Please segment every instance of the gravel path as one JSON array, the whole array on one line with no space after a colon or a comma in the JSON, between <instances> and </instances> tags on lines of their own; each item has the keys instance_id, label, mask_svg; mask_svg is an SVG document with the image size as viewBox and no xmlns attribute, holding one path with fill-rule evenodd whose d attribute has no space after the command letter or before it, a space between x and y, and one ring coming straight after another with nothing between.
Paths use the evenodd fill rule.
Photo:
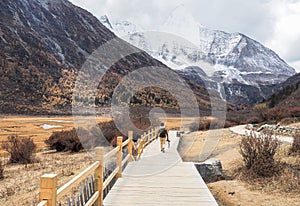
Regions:
<instances>
[{"instance_id":1,"label":"gravel path","mask_svg":"<svg viewBox=\"0 0 300 206\"><path fill-rule=\"evenodd\" d=\"M237 125L239 126L235 126L228 129L231 129L229 130L235 133L240 135L244 135L248 133L248 134L252 131L247 129L246 130L246 125ZM293 137L289 136L283 136L277 135L273 135L274 139L276 136L278 140L282 142L286 142L290 144L293 142ZM257 135L261 133L259 132L254 131L254 133Z\"/></svg>"}]
</instances>

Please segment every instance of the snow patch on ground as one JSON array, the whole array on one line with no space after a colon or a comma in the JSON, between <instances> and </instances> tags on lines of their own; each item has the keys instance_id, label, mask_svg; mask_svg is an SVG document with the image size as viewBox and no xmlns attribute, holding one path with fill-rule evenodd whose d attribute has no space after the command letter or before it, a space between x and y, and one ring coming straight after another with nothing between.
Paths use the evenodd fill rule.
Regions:
<instances>
[{"instance_id":1,"label":"snow patch on ground","mask_svg":"<svg viewBox=\"0 0 300 206\"><path fill-rule=\"evenodd\" d=\"M40 127L46 130L48 129L57 128L61 128L64 126L56 125L42 124L44 125L40 125Z\"/></svg>"}]
</instances>

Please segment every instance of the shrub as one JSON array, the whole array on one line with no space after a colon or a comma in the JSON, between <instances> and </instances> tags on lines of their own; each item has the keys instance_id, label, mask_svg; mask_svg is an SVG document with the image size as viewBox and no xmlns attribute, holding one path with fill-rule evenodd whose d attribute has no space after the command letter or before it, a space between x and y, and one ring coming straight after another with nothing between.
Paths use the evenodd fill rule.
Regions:
<instances>
[{"instance_id":1,"label":"shrub","mask_svg":"<svg viewBox=\"0 0 300 206\"><path fill-rule=\"evenodd\" d=\"M245 164L246 170L251 171L255 177L269 177L274 175L278 170L278 164L274 161L274 156L279 146L279 141L275 138L272 137L271 133L266 133L258 135L255 135L255 133L251 133L243 137L240 146L240 152L243 158Z\"/></svg>"},{"instance_id":2,"label":"shrub","mask_svg":"<svg viewBox=\"0 0 300 206\"><path fill-rule=\"evenodd\" d=\"M98 124L99 128L94 127L86 129L80 127L77 131L74 127L72 130L66 131L55 132L44 142L51 148L49 149L54 149L59 152L64 151L78 152L83 149L83 145L86 149L90 149L97 146L108 146L115 143L114 139L118 136L123 136L123 134L118 130L113 121L105 122ZM105 138L106 139L100 138L99 129ZM80 140L78 137L79 134Z\"/></svg>"},{"instance_id":3,"label":"shrub","mask_svg":"<svg viewBox=\"0 0 300 206\"><path fill-rule=\"evenodd\" d=\"M279 124L282 125L287 125L292 124L300 121L299 120L298 118L290 117L288 118L283 118L282 121L281 119Z\"/></svg>"},{"instance_id":4,"label":"shrub","mask_svg":"<svg viewBox=\"0 0 300 206\"><path fill-rule=\"evenodd\" d=\"M84 148L83 147L77 135L75 128L71 129L73 130L65 131L55 132L44 142L51 147L50 148L50 149L54 149L59 152L64 151L66 151L77 152Z\"/></svg>"},{"instance_id":5,"label":"shrub","mask_svg":"<svg viewBox=\"0 0 300 206\"><path fill-rule=\"evenodd\" d=\"M290 154L300 154L300 134L296 134L295 136L294 134L294 138L291 149L290 150Z\"/></svg>"},{"instance_id":6,"label":"shrub","mask_svg":"<svg viewBox=\"0 0 300 206\"><path fill-rule=\"evenodd\" d=\"M246 121L247 124L257 124L261 122L263 120L257 116L251 116L253 117L249 117Z\"/></svg>"},{"instance_id":7,"label":"shrub","mask_svg":"<svg viewBox=\"0 0 300 206\"><path fill-rule=\"evenodd\" d=\"M269 109L266 113L266 120L269 121L275 120L278 121L282 119L290 116L290 114L289 110L286 109L281 107L276 107Z\"/></svg>"},{"instance_id":8,"label":"shrub","mask_svg":"<svg viewBox=\"0 0 300 206\"><path fill-rule=\"evenodd\" d=\"M104 122L100 124L99 123L99 127L104 137L110 142L115 138L118 136L123 136L123 134L118 130L113 121L108 121L110 122Z\"/></svg>"},{"instance_id":9,"label":"shrub","mask_svg":"<svg viewBox=\"0 0 300 206\"><path fill-rule=\"evenodd\" d=\"M0 159L0 179L3 179L4 177L4 165L2 161Z\"/></svg>"},{"instance_id":10,"label":"shrub","mask_svg":"<svg viewBox=\"0 0 300 206\"><path fill-rule=\"evenodd\" d=\"M189 126L189 130L192 132L198 131L199 129L199 124L195 123L191 123Z\"/></svg>"},{"instance_id":11,"label":"shrub","mask_svg":"<svg viewBox=\"0 0 300 206\"><path fill-rule=\"evenodd\" d=\"M10 158L9 162L12 163L20 163L25 164L34 162L33 161L33 153L36 147L36 145L31 138L23 138L17 136L17 135L15 136L10 136L8 137L7 142L3 143L2 148L5 150L10 154Z\"/></svg>"},{"instance_id":12,"label":"shrub","mask_svg":"<svg viewBox=\"0 0 300 206\"><path fill-rule=\"evenodd\" d=\"M292 117L300 117L300 107L291 107L293 108L289 108L289 113L290 113Z\"/></svg>"},{"instance_id":13,"label":"shrub","mask_svg":"<svg viewBox=\"0 0 300 206\"><path fill-rule=\"evenodd\" d=\"M195 122L190 124L189 127L190 131L196 131L203 130L216 129L227 128L236 125L236 123L229 121L224 121L216 119L202 118L204 119L200 119L199 124L199 125L196 123Z\"/></svg>"},{"instance_id":14,"label":"shrub","mask_svg":"<svg viewBox=\"0 0 300 206\"><path fill-rule=\"evenodd\" d=\"M253 108L254 111L257 112L264 121L267 119L267 115L266 113L268 109L268 107L266 103L259 103L261 104L256 104Z\"/></svg>"}]
</instances>

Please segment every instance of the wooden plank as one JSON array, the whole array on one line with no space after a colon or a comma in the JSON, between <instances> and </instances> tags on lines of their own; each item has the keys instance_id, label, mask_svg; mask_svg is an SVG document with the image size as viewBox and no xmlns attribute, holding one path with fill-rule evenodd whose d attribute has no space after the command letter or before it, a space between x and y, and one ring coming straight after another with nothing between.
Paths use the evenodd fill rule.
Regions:
<instances>
[{"instance_id":1,"label":"wooden plank","mask_svg":"<svg viewBox=\"0 0 300 206\"><path fill-rule=\"evenodd\" d=\"M191 206L189 205L218 206L214 198L208 189L205 183L195 168L193 163L188 163L182 162L181 158L177 151L179 140L176 136L176 132L170 133L171 147L166 149L166 153L161 153L159 145L159 141L154 141L145 148L139 161L129 163L123 172L123 176L116 183L104 200L104 206L117 205L129 206L136 205L143 205L178 206L180 205Z\"/></svg>"},{"instance_id":2,"label":"wooden plank","mask_svg":"<svg viewBox=\"0 0 300 206\"><path fill-rule=\"evenodd\" d=\"M97 191L89 200L85 205L86 206L90 206L94 204L97 200L99 196L99 192Z\"/></svg>"},{"instance_id":3,"label":"wooden plank","mask_svg":"<svg viewBox=\"0 0 300 206\"><path fill-rule=\"evenodd\" d=\"M104 156L103 161L106 162L111 158L115 156L118 152L120 149L120 147L118 146L116 147L112 150L106 154Z\"/></svg>"}]
</instances>

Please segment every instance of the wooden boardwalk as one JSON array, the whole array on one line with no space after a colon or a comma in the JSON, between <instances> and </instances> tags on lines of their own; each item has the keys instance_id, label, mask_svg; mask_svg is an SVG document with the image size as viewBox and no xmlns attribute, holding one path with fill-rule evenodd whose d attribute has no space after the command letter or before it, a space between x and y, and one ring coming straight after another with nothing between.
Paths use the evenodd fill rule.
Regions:
<instances>
[{"instance_id":1,"label":"wooden boardwalk","mask_svg":"<svg viewBox=\"0 0 300 206\"><path fill-rule=\"evenodd\" d=\"M201 177L192 163L183 162L180 157L177 151L179 140L176 136L176 131L170 131L170 135L171 143L170 148L167 148L165 153L162 153L159 148L159 140L156 140L147 147L145 149L142 155L141 160L129 163L125 170L123 171L122 178L119 178L104 200L104 206L132 206L139 205L180 206L216 206L217 204L214 198L208 189Z\"/></svg>"}]
</instances>

